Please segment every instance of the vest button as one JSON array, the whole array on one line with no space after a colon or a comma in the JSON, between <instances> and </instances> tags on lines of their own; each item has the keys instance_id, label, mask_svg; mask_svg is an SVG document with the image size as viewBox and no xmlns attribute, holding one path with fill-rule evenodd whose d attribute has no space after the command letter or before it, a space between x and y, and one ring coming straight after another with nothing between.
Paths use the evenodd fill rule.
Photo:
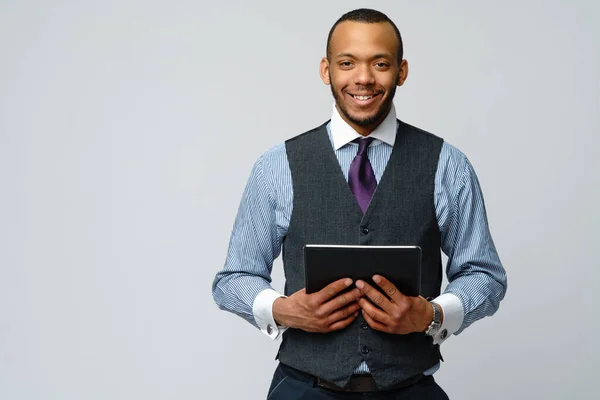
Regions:
<instances>
[{"instance_id":1,"label":"vest button","mask_svg":"<svg viewBox=\"0 0 600 400\"><path fill-rule=\"evenodd\" d=\"M367 228L366 226L361 228L363 229L361 230L363 234L367 235L369 232L368 226Z\"/></svg>"},{"instance_id":2,"label":"vest button","mask_svg":"<svg viewBox=\"0 0 600 400\"><path fill-rule=\"evenodd\" d=\"M363 330L367 330L368 328L368 324L365 322L364 321L361 325L361 327Z\"/></svg>"},{"instance_id":3,"label":"vest button","mask_svg":"<svg viewBox=\"0 0 600 400\"><path fill-rule=\"evenodd\" d=\"M369 348L367 346L363 346L361 352L363 353L361 354L365 354L369 353Z\"/></svg>"}]
</instances>

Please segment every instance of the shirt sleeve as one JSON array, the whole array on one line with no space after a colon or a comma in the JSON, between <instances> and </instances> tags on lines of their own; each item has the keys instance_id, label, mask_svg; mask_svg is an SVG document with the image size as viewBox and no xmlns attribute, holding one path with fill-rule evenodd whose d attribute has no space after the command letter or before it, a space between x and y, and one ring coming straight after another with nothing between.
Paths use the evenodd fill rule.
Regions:
<instances>
[{"instance_id":1,"label":"shirt sleeve","mask_svg":"<svg viewBox=\"0 0 600 400\"><path fill-rule=\"evenodd\" d=\"M448 257L446 272L449 283L442 295L434 300L441 305L444 313L444 319L442 327L434 338L435 343L440 343L452 334L458 334L475 321L494 314L499 307L499 303L504 297L507 287L506 273L501 263L490 232L482 193L478 179L472 166L463 154L454 149L460 156L455 164L455 172L444 174L449 180L453 181L453 185L446 185L448 201L443 213L446 217L440 228L442 243L442 249Z\"/></svg>"},{"instance_id":2,"label":"shirt sleeve","mask_svg":"<svg viewBox=\"0 0 600 400\"><path fill-rule=\"evenodd\" d=\"M271 289L265 289L257 295L252 308L256 323L260 330L272 339L275 340L279 339L287 327L276 324L273 315L273 304L276 299L280 297L286 297Z\"/></svg>"},{"instance_id":3,"label":"shirt sleeve","mask_svg":"<svg viewBox=\"0 0 600 400\"><path fill-rule=\"evenodd\" d=\"M212 288L213 297L219 308L233 313L243 318L275 340L284 331L276 326L272 314L272 305L275 299L282 296L271 288L271 274L273 263L280 253L282 240L276 221L276 196L266 174L263 155L254 165L242 197L231 235L224 268L217 273Z\"/></svg>"},{"instance_id":4,"label":"shirt sleeve","mask_svg":"<svg viewBox=\"0 0 600 400\"><path fill-rule=\"evenodd\" d=\"M443 315L444 315L441 327L433 337L434 344L440 344L448 338L452 334L458 331L462 324L464 319L464 315L463 304L457 296L451 293L443 293L432 301L436 303L442 308Z\"/></svg>"}]
</instances>

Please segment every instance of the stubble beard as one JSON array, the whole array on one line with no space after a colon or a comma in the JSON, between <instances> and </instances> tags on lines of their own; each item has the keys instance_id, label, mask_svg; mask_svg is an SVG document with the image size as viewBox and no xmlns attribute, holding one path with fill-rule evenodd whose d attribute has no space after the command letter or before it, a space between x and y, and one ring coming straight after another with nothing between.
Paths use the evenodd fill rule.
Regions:
<instances>
[{"instance_id":1,"label":"stubble beard","mask_svg":"<svg viewBox=\"0 0 600 400\"><path fill-rule=\"evenodd\" d=\"M330 75L330 88L339 111L350 121L354 124L363 127L369 127L383 120L386 116L391 108L396 89L395 85L389 90L388 95L374 115L361 119L352 117L344 105L343 98L339 98L344 94L339 94L333 84Z\"/></svg>"}]
</instances>

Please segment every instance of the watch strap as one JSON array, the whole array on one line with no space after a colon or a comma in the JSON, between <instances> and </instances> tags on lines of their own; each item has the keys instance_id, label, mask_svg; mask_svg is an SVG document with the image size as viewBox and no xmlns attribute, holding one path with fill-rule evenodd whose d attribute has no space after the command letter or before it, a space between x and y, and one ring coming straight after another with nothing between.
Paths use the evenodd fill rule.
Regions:
<instances>
[{"instance_id":1,"label":"watch strap","mask_svg":"<svg viewBox=\"0 0 600 400\"><path fill-rule=\"evenodd\" d=\"M431 323L425 332L428 336L433 336L437 333L441 326L441 306L434 302L428 302L430 303L433 309L433 319Z\"/></svg>"}]
</instances>

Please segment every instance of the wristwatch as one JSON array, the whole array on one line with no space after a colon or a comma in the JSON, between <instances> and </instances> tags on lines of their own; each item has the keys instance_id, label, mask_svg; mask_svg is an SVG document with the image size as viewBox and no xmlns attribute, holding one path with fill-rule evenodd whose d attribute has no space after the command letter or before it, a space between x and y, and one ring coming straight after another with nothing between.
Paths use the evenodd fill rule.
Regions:
<instances>
[{"instance_id":1,"label":"wristwatch","mask_svg":"<svg viewBox=\"0 0 600 400\"><path fill-rule=\"evenodd\" d=\"M425 332L427 335L432 336L436 335L441 327L441 306L436 303L430 301L429 303L432 305L433 309L433 319L431 323Z\"/></svg>"}]
</instances>

